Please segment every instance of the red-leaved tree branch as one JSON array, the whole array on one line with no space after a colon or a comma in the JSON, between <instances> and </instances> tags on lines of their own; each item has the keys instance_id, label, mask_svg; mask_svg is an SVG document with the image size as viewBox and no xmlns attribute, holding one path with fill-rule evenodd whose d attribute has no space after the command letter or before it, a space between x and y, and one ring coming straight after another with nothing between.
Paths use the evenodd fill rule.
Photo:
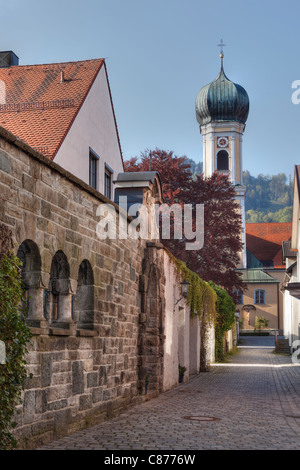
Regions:
<instances>
[{"instance_id":1,"label":"red-leaved tree branch","mask_svg":"<svg viewBox=\"0 0 300 470\"><path fill-rule=\"evenodd\" d=\"M171 151L165 151L157 148L153 150L147 150L141 153L140 158L135 157L125 163L125 171L158 171L162 182L164 203L171 205L175 203L183 204L193 204L193 230L196 231L196 224L195 209L197 204L204 204L204 243L202 249L190 251L185 249L185 236L180 240L172 239L174 231L174 217L172 217L171 240L162 240L163 244L168 248L175 257L185 262L189 269L194 270L204 281L211 281L227 290L231 295L237 289L243 290L244 286L236 269L238 265L242 249L241 232L241 218L239 210L239 205L235 198L235 190L226 175L216 172L210 178L204 178L202 174L193 179L187 156L178 157Z\"/></svg>"}]
</instances>

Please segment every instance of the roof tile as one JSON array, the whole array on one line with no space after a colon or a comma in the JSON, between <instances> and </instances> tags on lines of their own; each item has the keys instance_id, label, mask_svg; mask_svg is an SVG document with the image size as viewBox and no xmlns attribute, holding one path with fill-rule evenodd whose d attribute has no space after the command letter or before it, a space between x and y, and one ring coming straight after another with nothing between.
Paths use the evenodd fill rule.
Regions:
<instances>
[{"instance_id":1,"label":"roof tile","mask_svg":"<svg viewBox=\"0 0 300 470\"><path fill-rule=\"evenodd\" d=\"M85 61L27 66L13 66L9 68L0 68L0 80L5 83L5 94L0 105L0 125L8 130L31 146L50 158L54 158L80 108L105 59L94 59Z\"/></svg>"},{"instance_id":2,"label":"roof tile","mask_svg":"<svg viewBox=\"0 0 300 470\"><path fill-rule=\"evenodd\" d=\"M260 261L273 261L275 268L282 268L286 267L282 263L282 242L290 239L292 224L290 223L246 223L246 248Z\"/></svg>"}]
</instances>

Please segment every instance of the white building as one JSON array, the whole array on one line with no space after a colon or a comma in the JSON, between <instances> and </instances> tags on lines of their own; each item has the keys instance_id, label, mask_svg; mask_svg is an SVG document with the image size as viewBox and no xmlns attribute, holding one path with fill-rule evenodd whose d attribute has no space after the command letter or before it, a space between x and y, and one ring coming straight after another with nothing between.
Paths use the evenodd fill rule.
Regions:
<instances>
[{"instance_id":1,"label":"white building","mask_svg":"<svg viewBox=\"0 0 300 470\"><path fill-rule=\"evenodd\" d=\"M113 180L124 170L120 143L105 61L101 59L38 65L18 65L18 59L12 51L0 52L0 82L1 86L0 125L41 153L109 198L114 199Z\"/></svg>"},{"instance_id":2,"label":"white building","mask_svg":"<svg viewBox=\"0 0 300 470\"><path fill-rule=\"evenodd\" d=\"M284 296L283 307L283 313L284 335L289 342L292 351L299 346L293 342L300 340L300 275L299 270L300 230L299 220L300 216L300 207L299 203L300 191L300 165L296 165L295 168L293 205L292 232L291 241L287 242L283 244L283 254L286 265L286 275L281 290Z\"/></svg>"}]
</instances>

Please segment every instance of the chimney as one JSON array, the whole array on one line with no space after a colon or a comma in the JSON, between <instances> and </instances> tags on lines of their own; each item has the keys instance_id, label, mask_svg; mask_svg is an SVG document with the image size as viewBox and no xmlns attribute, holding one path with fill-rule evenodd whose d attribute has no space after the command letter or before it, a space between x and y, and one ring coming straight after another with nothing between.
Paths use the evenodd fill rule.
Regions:
<instances>
[{"instance_id":1,"label":"chimney","mask_svg":"<svg viewBox=\"0 0 300 470\"><path fill-rule=\"evenodd\" d=\"M6 68L19 65L19 59L13 51L0 51L0 68Z\"/></svg>"}]
</instances>

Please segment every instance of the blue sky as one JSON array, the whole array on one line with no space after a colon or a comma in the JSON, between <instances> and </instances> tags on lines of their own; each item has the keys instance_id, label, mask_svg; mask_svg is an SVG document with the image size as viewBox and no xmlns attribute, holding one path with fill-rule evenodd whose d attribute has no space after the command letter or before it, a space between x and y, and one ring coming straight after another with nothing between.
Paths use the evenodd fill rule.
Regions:
<instances>
[{"instance_id":1,"label":"blue sky","mask_svg":"<svg viewBox=\"0 0 300 470\"><path fill-rule=\"evenodd\" d=\"M82 60L102 57L106 58L107 67L124 159L139 155L141 151L157 147L175 152L177 156L185 155L197 162L202 160L202 141L195 115L195 98L201 87L215 79L219 71L219 50L217 45L222 37L226 45L224 63L225 72L231 80L244 86L250 98L250 111L243 140L244 167L254 175L285 173L293 177L294 165L300 163L299 139L300 119L300 106L292 103L292 82L300 79L300 0L208 0L83 0L4 0L0 0L1 11L0 50L12 50L20 57L20 65Z\"/></svg>"}]
</instances>

